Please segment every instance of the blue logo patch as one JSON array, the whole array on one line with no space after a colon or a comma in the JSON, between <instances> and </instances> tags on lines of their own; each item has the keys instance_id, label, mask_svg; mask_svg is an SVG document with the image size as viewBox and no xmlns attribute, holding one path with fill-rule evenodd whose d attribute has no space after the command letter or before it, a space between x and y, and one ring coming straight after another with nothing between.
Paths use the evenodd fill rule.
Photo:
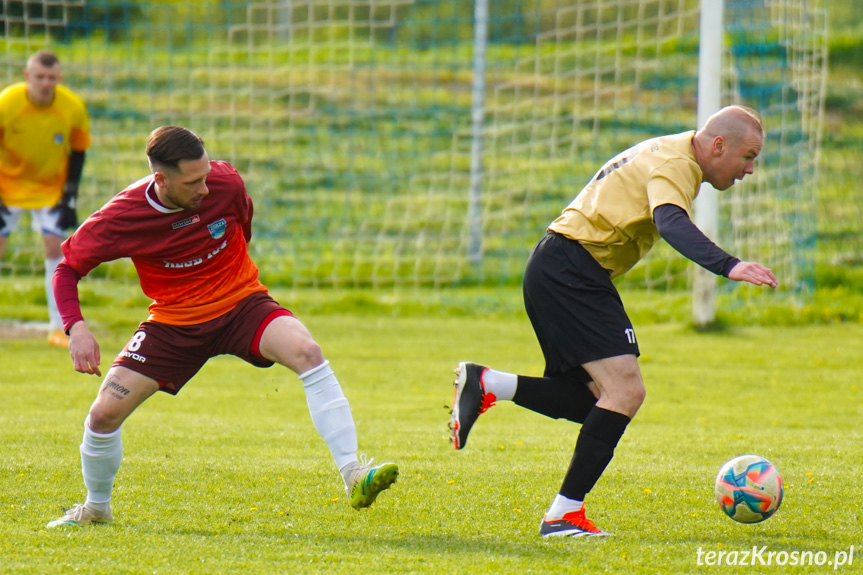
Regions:
<instances>
[{"instance_id":1,"label":"blue logo patch","mask_svg":"<svg viewBox=\"0 0 863 575\"><path fill-rule=\"evenodd\" d=\"M208 225L207 227L211 235L215 239L220 239L225 233L227 225L225 219L221 219Z\"/></svg>"},{"instance_id":2,"label":"blue logo patch","mask_svg":"<svg viewBox=\"0 0 863 575\"><path fill-rule=\"evenodd\" d=\"M64 137L62 133L58 133L54 135L53 140L55 144L59 145L63 143L64 139Z\"/></svg>"}]
</instances>

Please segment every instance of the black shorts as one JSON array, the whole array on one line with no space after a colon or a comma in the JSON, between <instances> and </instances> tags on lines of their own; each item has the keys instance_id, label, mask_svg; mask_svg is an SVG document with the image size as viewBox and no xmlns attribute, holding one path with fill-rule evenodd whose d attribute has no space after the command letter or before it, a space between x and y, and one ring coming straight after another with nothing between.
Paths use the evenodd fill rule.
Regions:
<instances>
[{"instance_id":1,"label":"black shorts","mask_svg":"<svg viewBox=\"0 0 863 575\"><path fill-rule=\"evenodd\" d=\"M525 306L546 361L545 376L550 377L560 376L590 361L629 354L640 355L634 332L619 295L608 274L580 243L550 231L535 247L527 263L523 284Z\"/></svg>"},{"instance_id":2,"label":"black shorts","mask_svg":"<svg viewBox=\"0 0 863 575\"><path fill-rule=\"evenodd\" d=\"M156 380L161 391L174 395L196 374L209 358L224 354L234 355L258 367L271 367L273 362L262 358L258 348L264 330L275 317L293 315L264 292L258 292L245 297L229 312L215 319L195 325L172 325L149 321L141 323L137 331L114 361L112 366L122 366Z\"/></svg>"}]
</instances>

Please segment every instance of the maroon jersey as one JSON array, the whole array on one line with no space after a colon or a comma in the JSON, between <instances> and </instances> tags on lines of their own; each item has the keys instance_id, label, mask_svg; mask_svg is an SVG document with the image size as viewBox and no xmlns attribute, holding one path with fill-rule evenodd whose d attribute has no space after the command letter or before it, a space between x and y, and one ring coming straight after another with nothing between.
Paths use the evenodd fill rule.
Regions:
<instances>
[{"instance_id":1,"label":"maroon jersey","mask_svg":"<svg viewBox=\"0 0 863 575\"><path fill-rule=\"evenodd\" d=\"M225 162L211 161L211 170L205 182L210 192L196 211L166 208L156 197L152 175L127 187L86 220L78 230L62 244L66 264L82 277L101 263L125 257L131 258L137 270L143 292L152 299L148 320L173 325L198 324L218 317L230 311L241 300L252 293L268 291L258 279L258 270L248 254L247 243L251 236L252 203L242 179L233 166ZM69 318L81 315L67 299L58 298L64 321L69 328Z\"/></svg>"}]
</instances>

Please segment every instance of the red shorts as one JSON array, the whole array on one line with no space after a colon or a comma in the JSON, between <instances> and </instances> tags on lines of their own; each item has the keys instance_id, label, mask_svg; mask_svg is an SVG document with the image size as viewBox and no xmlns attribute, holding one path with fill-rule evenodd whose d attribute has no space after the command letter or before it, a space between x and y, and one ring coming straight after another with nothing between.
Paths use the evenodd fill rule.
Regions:
<instances>
[{"instance_id":1,"label":"red shorts","mask_svg":"<svg viewBox=\"0 0 863 575\"><path fill-rule=\"evenodd\" d=\"M222 316L200 324L190 325L175 325L146 321L140 324L138 330L113 362L112 366L122 366L158 381L161 391L174 395L190 380L211 357L226 354L234 355L257 367L270 367L274 363L260 356L259 345L264 330L276 317L293 315L264 292L259 292L250 295L239 302L235 308Z\"/></svg>"}]
</instances>

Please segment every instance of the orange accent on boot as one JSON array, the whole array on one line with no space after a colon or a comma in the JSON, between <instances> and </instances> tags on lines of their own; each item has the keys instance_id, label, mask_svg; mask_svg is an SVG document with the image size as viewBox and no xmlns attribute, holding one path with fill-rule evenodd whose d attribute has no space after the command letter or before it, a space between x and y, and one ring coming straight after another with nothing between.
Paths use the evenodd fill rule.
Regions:
<instances>
[{"instance_id":1,"label":"orange accent on boot","mask_svg":"<svg viewBox=\"0 0 863 575\"><path fill-rule=\"evenodd\" d=\"M494 406L497 399L493 393L486 393L482 395L481 404L479 408L479 414L481 414L488 410L489 408Z\"/></svg>"},{"instance_id":2,"label":"orange accent on boot","mask_svg":"<svg viewBox=\"0 0 863 575\"><path fill-rule=\"evenodd\" d=\"M595 526L594 522L586 517L584 507L578 511L570 512L563 515L562 520L567 522L585 531L593 533L601 533L601 530Z\"/></svg>"},{"instance_id":3,"label":"orange accent on boot","mask_svg":"<svg viewBox=\"0 0 863 575\"><path fill-rule=\"evenodd\" d=\"M479 382L482 390L481 402L478 415L480 415L487 411L490 408L494 406L497 399L496 395L492 393L486 393L485 386L483 380L483 376L489 368L484 368L481 374Z\"/></svg>"}]
</instances>

